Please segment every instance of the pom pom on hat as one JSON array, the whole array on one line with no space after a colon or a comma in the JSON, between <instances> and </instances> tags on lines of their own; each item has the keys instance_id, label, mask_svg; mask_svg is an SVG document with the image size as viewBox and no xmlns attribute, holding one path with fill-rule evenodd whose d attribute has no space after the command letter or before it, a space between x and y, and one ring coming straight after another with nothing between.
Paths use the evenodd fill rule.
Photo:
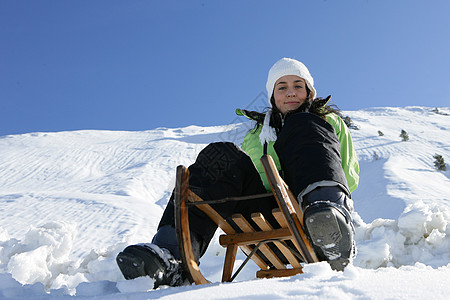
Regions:
<instances>
[{"instance_id":1,"label":"pom pom on hat","mask_svg":"<svg viewBox=\"0 0 450 300\"><path fill-rule=\"evenodd\" d=\"M266 86L268 97L269 106L273 106L270 102L273 92L274 86L277 80L282 77L288 75L295 75L300 77L304 79L307 85L311 92L310 98L315 100L316 96L316 91L314 87L314 80L306 66L302 63L294 59L288 58L282 58L273 65L269 71Z\"/></svg>"}]
</instances>

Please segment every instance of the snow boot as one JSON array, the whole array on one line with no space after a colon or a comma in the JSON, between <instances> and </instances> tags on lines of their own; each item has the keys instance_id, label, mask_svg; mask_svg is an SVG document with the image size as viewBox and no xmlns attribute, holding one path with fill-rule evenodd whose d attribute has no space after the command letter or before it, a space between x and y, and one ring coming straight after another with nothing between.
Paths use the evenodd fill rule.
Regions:
<instances>
[{"instance_id":1,"label":"snow boot","mask_svg":"<svg viewBox=\"0 0 450 300\"><path fill-rule=\"evenodd\" d=\"M304 214L304 223L308 234L320 260L328 262L333 270L342 271L352 260L356 250L354 240L354 229L351 216L349 212L346 208L346 196L339 187L321 187L316 193L312 192L305 197L310 204L305 207Z\"/></svg>"},{"instance_id":2,"label":"snow boot","mask_svg":"<svg viewBox=\"0 0 450 300\"><path fill-rule=\"evenodd\" d=\"M155 280L154 289L161 285L178 286L189 284L188 280L181 262L178 246L175 227L166 225L159 228L152 240L152 244L141 244L129 246L122 252L118 254L116 261L122 273L126 279L132 279L142 276L149 276ZM191 237L192 247L196 261L199 265L200 256L205 252L208 245L204 241L199 234L191 231Z\"/></svg>"},{"instance_id":3,"label":"snow boot","mask_svg":"<svg viewBox=\"0 0 450 300\"><path fill-rule=\"evenodd\" d=\"M127 280L136 278L142 276L148 276L155 280L154 289L162 285L177 286L184 285L186 280L180 261L176 260L171 253L167 249L161 248L154 244L139 244L126 247L123 251L119 253L116 259L118 265L122 273Z\"/></svg>"}]
</instances>

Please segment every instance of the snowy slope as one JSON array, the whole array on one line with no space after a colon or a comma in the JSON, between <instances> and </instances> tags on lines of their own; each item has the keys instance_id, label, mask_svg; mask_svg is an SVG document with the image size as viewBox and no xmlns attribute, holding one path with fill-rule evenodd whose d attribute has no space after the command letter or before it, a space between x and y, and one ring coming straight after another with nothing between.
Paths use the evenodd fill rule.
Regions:
<instances>
[{"instance_id":1,"label":"snowy slope","mask_svg":"<svg viewBox=\"0 0 450 300\"><path fill-rule=\"evenodd\" d=\"M152 282L147 277L125 282L114 261L115 255L130 243L150 242L174 184L175 167L180 164L191 165L200 150L213 141L232 141L240 144L245 133L252 125L248 123L211 127L192 126L176 129L160 128L142 132L88 131L26 134L0 137L0 298L26 298L59 299L76 297L100 299L196 298L219 299L259 297L263 299L307 297L312 298L424 298L445 299L450 289L450 171L436 171L433 156L436 152L450 161L450 115L450 108L440 108L438 114L425 106L400 108L377 108L345 112L360 129L351 131L360 161L361 171L360 187L353 194L356 211L358 254L354 264L341 273L334 272L324 263L305 266L305 274L283 279L255 280L256 265L251 262L232 284L219 284L224 252L215 239L202 260L201 268L205 276L215 283L207 286L194 286L151 290ZM402 141L399 135L402 129L408 132L410 141Z\"/></svg>"}]
</instances>

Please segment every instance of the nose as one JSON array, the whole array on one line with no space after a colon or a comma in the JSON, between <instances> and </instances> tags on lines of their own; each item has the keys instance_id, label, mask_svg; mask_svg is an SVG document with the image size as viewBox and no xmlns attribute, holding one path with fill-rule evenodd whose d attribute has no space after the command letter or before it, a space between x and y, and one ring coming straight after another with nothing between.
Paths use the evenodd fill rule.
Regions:
<instances>
[{"instance_id":1,"label":"nose","mask_svg":"<svg viewBox=\"0 0 450 300\"><path fill-rule=\"evenodd\" d=\"M288 90L287 97L295 97L296 95L295 91L293 90L295 89L289 88Z\"/></svg>"}]
</instances>

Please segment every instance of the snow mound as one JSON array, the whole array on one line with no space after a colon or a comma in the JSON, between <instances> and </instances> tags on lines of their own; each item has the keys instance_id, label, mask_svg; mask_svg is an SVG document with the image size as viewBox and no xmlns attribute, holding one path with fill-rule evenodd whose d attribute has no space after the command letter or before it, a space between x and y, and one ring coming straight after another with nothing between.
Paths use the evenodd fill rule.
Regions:
<instances>
[{"instance_id":1,"label":"snow mound","mask_svg":"<svg viewBox=\"0 0 450 300\"><path fill-rule=\"evenodd\" d=\"M354 263L358 266L366 268L394 267L398 267L406 265L413 265L418 262L434 267L446 266L450 261L450 214L448 210L442 210L437 204L432 207L421 202L409 205L401 215L398 220L377 219L369 224L364 224L356 228L356 238L358 246L358 255Z\"/></svg>"}]
</instances>

